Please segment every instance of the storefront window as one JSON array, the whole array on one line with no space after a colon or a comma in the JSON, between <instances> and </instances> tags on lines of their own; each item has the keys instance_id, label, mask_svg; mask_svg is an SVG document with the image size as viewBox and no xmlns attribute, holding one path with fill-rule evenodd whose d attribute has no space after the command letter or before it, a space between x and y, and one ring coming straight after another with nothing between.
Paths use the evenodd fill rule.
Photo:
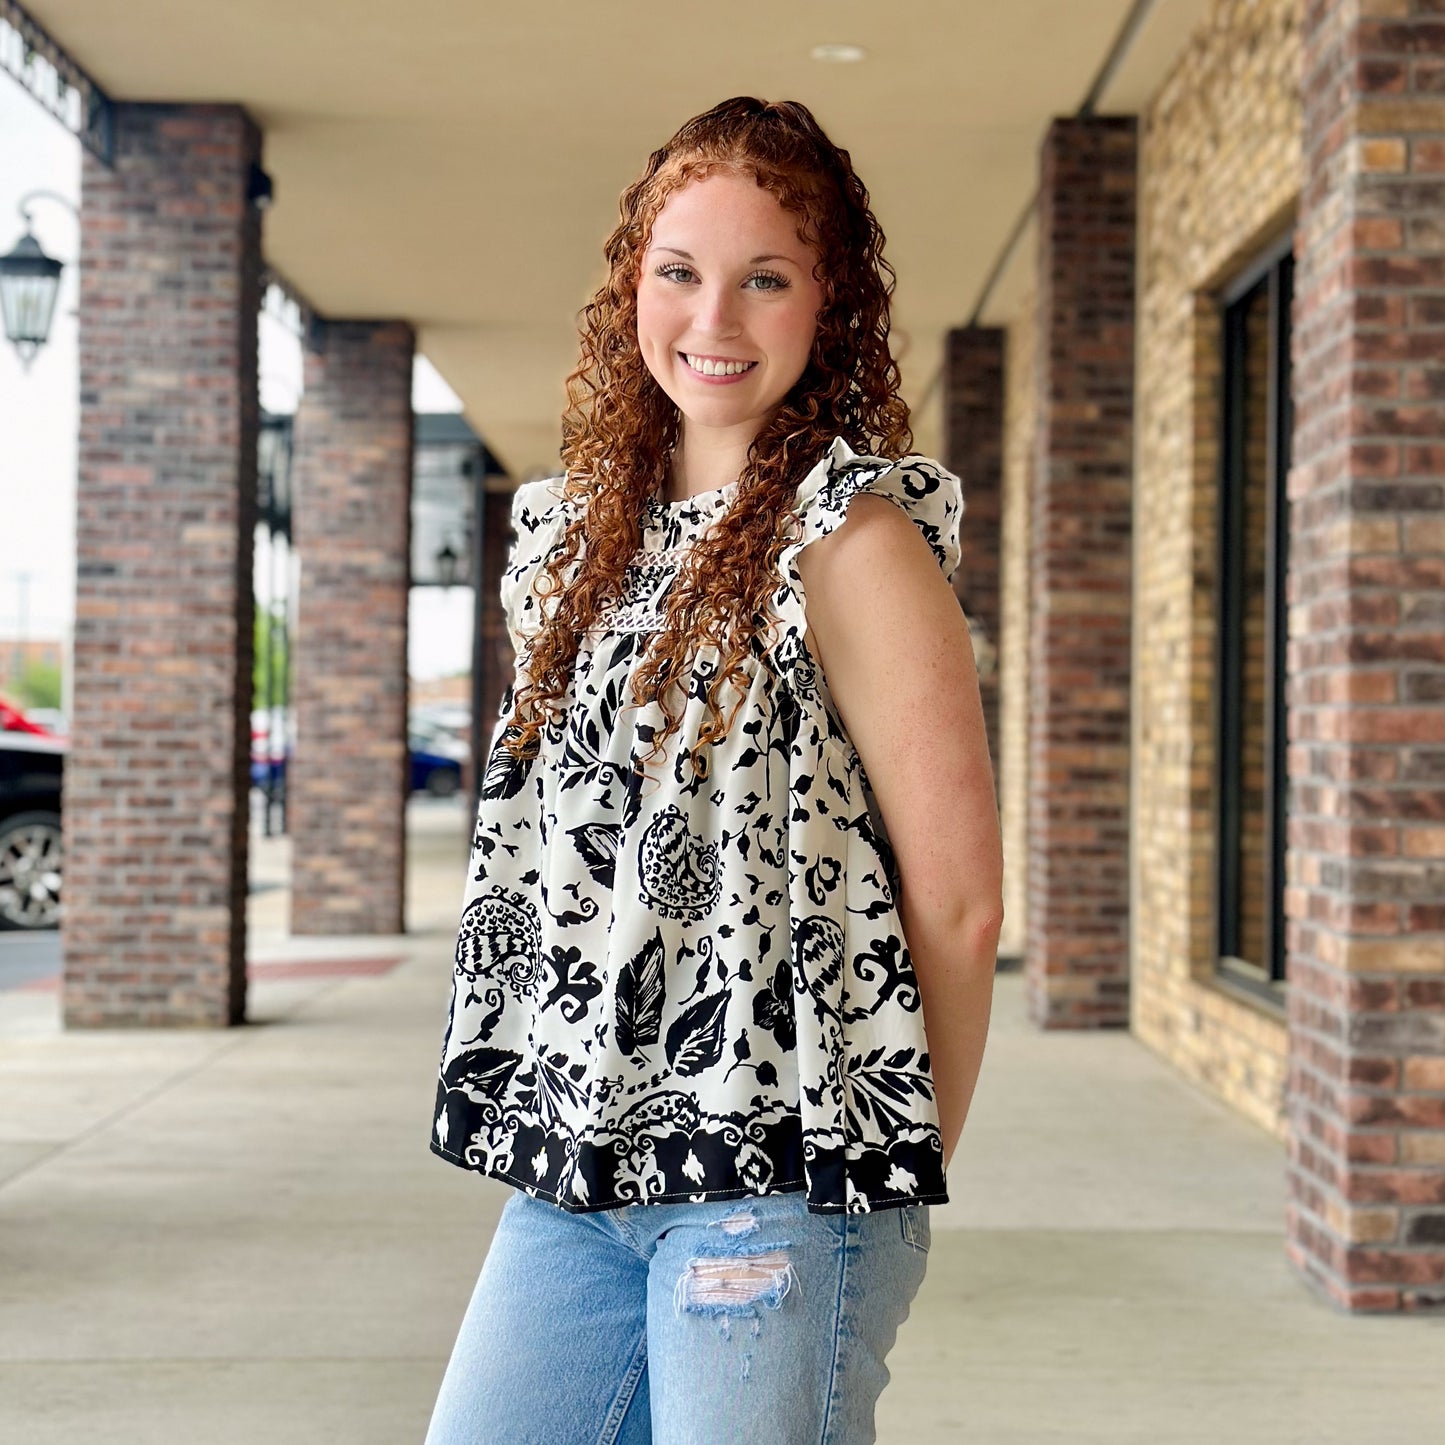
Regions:
<instances>
[{"instance_id":1,"label":"storefront window","mask_svg":"<svg viewBox=\"0 0 1445 1445\"><path fill-rule=\"evenodd\" d=\"M1290 399L1290 313L1293 261L1286 245L1260 260L1223 298L1223 389L1217 609L1218 665L1218 970L1235 982L1278 1000L1285 976L1284 922L1286 770L1285 658L1288 519L1286 486L1292 426Z\"/></svg>"}]
</instances>

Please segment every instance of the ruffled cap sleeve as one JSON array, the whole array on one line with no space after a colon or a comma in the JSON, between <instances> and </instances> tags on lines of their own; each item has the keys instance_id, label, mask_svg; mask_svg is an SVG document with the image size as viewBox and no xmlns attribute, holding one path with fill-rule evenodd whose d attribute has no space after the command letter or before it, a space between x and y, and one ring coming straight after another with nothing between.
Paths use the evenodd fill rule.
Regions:
<instances>
[{"instance_id":1,"label":"ruffled cap sleeve","mask_svg":"<svg viewBox=\"0 0 1445 1445\"><path fill-rule=\"evenodd\" d=\"M781 550L778 563L781 582L772 599L780 625L771 651L788 677L806 666L808 676L795 679L809 688L814 684L813 664L804 647L806 628L805 593L797 562L804 548L842 525L852 498L864 491L888 498L908 515L928 543L946 580L951 581L961 560L960 525L965 506L960 479L935 460L915 453L895 461L854 453L843 438L837 438L821 462L799 484L794 508L801 524L797 537Z\"/></svg>"},{"instance_id":2,"label":"ruffled cap sleeve","mask_svg":"<svg viewBox=\"0 0 1445 1445\"><path fill-rule=\"evenodd\" d=\"M559 476L522 483L512 496L511 523L515 536L501 582L500 591L509 638L518 655L543 623L540 601L533 593L533 581L565 530L569 504L562 498L563 478Z\"/></svg>"}]
</instances>

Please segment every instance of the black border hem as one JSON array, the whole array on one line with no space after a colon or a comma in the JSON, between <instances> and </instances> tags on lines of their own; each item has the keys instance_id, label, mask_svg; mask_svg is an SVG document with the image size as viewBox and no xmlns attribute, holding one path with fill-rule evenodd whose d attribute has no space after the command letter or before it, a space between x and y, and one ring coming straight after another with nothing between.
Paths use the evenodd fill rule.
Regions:
<instances>
[{"instance_id":1,"label":"black border hem","mask_svg":"<svg viewBox=\"0 0 1445 1445\"><path fill-rule=\"evenodd\" d=\"M480 1168L447 1150L433 1137L428 1144L431 1152L454 1166L483 1177L494 1178L533 1197L552 1204L571 1214L597 1213L640 1204L662 1204L725 1201L785 1193L803 1192L807 1181L786 1181L780 1186L762 1190L740 1189L701 1191L701 1199L693 1192L653 1196L643 1200L616 1199L583 1205L564 1201L559 1196L499 1170ZM872 1213L880 1210L915 1205L949 1203L949 1196L946 1190L932 1194L882 1196L872 1199L868 1210L850 1211L842 1204L817 1204L810 1199L805 1201L808 1212L818 1214Z\"/></svg>"}]
</instances>

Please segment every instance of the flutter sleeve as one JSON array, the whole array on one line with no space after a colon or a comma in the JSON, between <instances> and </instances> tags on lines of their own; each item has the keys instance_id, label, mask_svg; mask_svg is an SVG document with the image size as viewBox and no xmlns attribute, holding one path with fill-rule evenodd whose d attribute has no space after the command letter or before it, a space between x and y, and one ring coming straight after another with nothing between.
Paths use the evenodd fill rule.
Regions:
<instances>
[{"instance_id":1,"label":"flutter sleeve","mask_svg":"<svg viewBox=\"0 0 1445 1445\"><path fill-rule=\"evenodd\" d=\"M929 545L946 580L951 581L961 560L960 525L965 506L960 478L936 461L923 455L910 455L894 461L856 454L840 439L799 485L795 506L801 530L779 555L780 584L771 598L779 624L771 651L783 675L806 692L814 688L816 663L806 650L806 595L797 562L804 548L841 526L853 498L864 491L888 498L905 512Z\"/></svg>"},{"instance_id":2,"label":"flutter sleeve","mask_svg":"<svg viewBox=\"0 0 1445 1445\"><path fill-rule=\"evenodd\" d=\"M563 477L551 477L524 483L517 488L512 497L511 524L515 537L502 577L500 591L509 638L518 655L543 623L540 601L534 594L533 584L539 571L563 534L569 508L562 495Z\"/></svg>"}]
</instances>

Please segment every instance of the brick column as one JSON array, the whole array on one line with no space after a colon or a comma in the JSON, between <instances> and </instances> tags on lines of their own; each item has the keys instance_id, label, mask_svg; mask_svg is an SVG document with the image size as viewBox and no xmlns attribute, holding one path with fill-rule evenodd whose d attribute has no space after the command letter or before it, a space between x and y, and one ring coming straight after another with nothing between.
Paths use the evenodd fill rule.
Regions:
<instances>
[{"instance_id":1,"label":"brick column","mask_svg":"<svg viewBox=\"0 0 1445 1445\"><path fill-rule=\"evenodd\" d=\"M1055 120L1043 145L1039 208L1039 412L1030 522L1030 718L1026 988L1030 1018L1044 1027L1128 1025L1129 726L1136 127L1132 116Z\"/></svg>"},{"instance_id":2,"label":"brick column","mask_svg":"<svg viewBox=\"0 0 1445 1445\"><path fill-rule=\"evenodd\" d=\"M244 1017L248 784L260 254L260 217L246 199L248 174L261 149L257 128L236 106L117 105L113 170L83 156L74 719L64 789L65 878L63 1015L67 1026L229 1025Z\"/></svg>"},{"instance_id":3,"label":"brick column","mask_svg":"<svg viewBox=\"0 0 1445 1445\"><path fill-rule=\"evenodd\" d=\"M304 395L297 414L293 528L300 561L298 629L293 670L298 738L288 781L288 821L293 842L291 929L296 934L387 934L404 932L405 804L408 791L407 716L407 637L413 425L410 393L415 334L402 322L319 322L305 359Z\"/></svg>"},{"instance_id":4,"label":"brick column","mask_svg":"<svg viewBox=\"0 0 1445 1445\"><path fill-rule=\"evenodd\" d=\"M1445 708L1445 287L1445 17L1439 0L1310 0L1304 7L1302 201L1296 242L1293 465L1290 477L1290 804L1287 914L1289 1039L1287 1232L1289 1257L1307 1280L1338 1306L1359 1311L1445 1311Z\"/></svg>"},{"instance_id":5,"label":"brick column","mask_svg":"<svg viewBox=\"0 0 1445 1445\"><path fill-rule=\"evenodd\" d=\"M984 638L996 661L1000 635L1002 610L1000 581L1005 332L1000 328L969 326L950 330L945 342L944 397L946 434L944 464L961 477L969 518L962 537L963 554L956 582L960 600L976 629L975 646ZM996 665L992 671L980 670L980 691L992 759L999 759L999 680Z\"/></svg>"}]
</instances>

